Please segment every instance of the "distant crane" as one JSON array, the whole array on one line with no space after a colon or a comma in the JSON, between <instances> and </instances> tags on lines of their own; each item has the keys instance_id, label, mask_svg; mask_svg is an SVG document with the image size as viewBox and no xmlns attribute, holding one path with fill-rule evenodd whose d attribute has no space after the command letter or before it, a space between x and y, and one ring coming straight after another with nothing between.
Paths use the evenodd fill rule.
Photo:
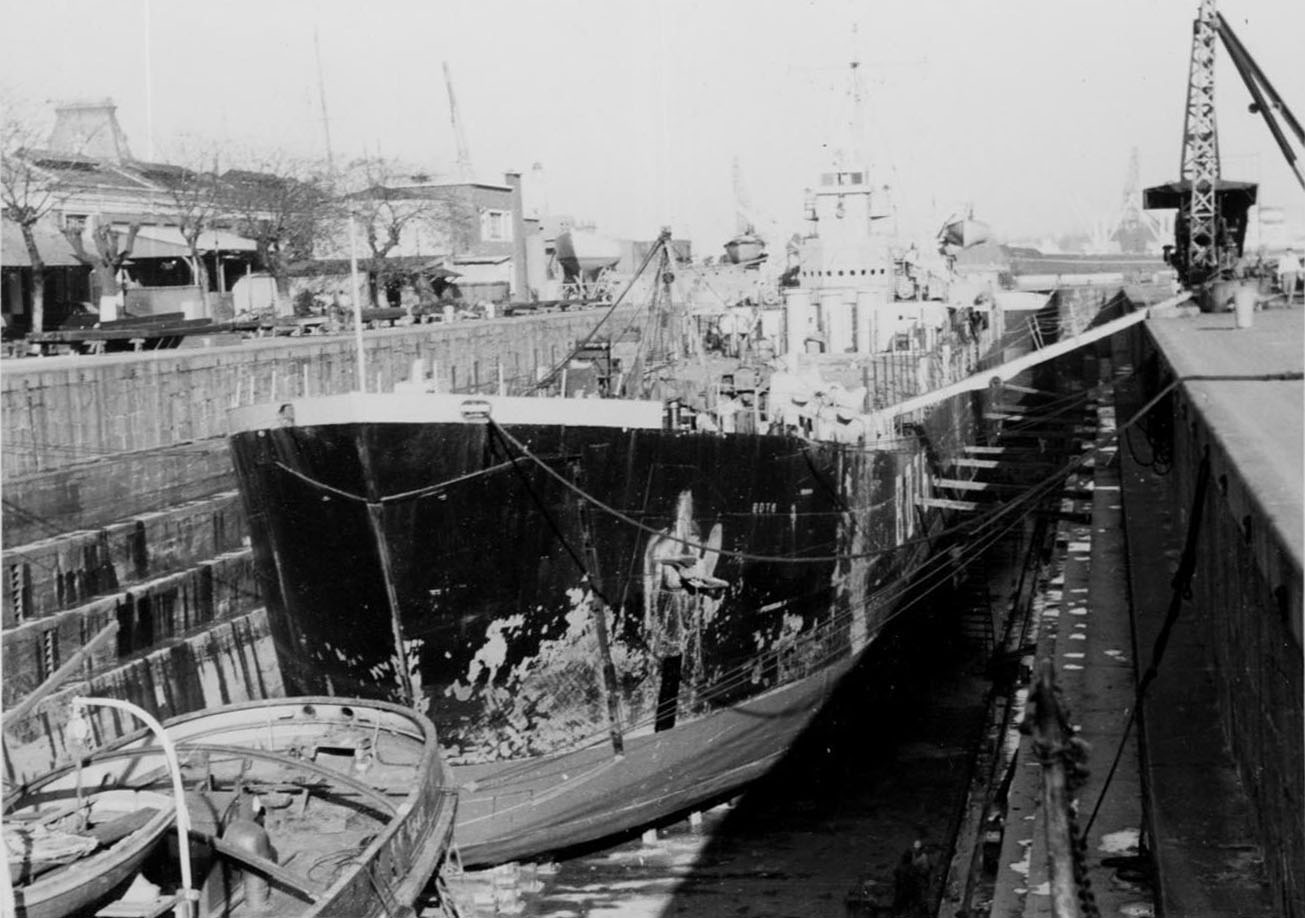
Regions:
<instances>
[{"instance_id":1,"label":"distant crane","mask_svg":"<svg viewBox=\"0 0 1305 918\"><path fill-rule=\"evenodd\" d=\"M453 82L448 62L444 61L442 65L449 103L450 119L455 138L457 158L457 166L459 179L463 182L470 182L474 180L474 173L467 141L457 106Z\"/></svg>"},{"instance_id":2,"label":"distant crane","mask_svg":"<svg viewBox=\"0 0 1305 918\"><path fill-rule=\"evenodd\" d=\"M1261 114L1303 188L1305 183L1297 158L1277 120L1281 116L1299 144L1305 144L1305 131L1215 7L1215 0L1201 0L1194 25L1181 163L1181 181L1146 189L1144 200L1146 209L1176 208L1175 245L1167 248L1167 259L1186 286L1197 289L1226 275L1242 255L1249 207L1256 202L1258 186L1250 182L1227 181L1221 178L1215 107L1215 37L1221 38L1254 101L1251 109Z\"/></svg>"},{"instance_id":3,"label":"distant crane","mask_svg":"<svg viewBox=\"0 0 1305 918\"><path fill-rule=\"evenodd\" d=\"M1131 152L1122 201L1110 237L1123 253L1143 253L1152 250L1161 238L1161 229L1158 220L1143 209L1138 147L1134 146Z\"/></svg>"}]
</instances>

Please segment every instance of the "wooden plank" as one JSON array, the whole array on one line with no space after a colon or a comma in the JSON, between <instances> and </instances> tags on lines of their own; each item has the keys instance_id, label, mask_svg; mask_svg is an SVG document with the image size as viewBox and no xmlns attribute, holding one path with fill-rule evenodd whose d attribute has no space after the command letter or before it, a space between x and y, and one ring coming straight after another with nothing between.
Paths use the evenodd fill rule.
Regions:
<instances>
[{"instance_id":1,"label":"wooden plank","mask_svg":"<svg viewBox=\"0 0 1305 918\"><path fill-rule=\"evenodd\" d=\"M995 456L999 455L1018 456L1037 455L1038 451L1028 447L966 445L963 448L965 452L974 455L986 455Z\"/></svg>"},{"instance_id":2,"label":"wooden plank","mask_svg":"<svg viewBox=\"0 0 1305 918\"><path fill-rule=\"evenodd\" d=\"M116 634L118 629L118 622L114 620L105 626L42 683L18 704L3 714L2 723L5 728L20 721L38 704L67 679L78 671L89 656L105 641Z\"/></svg>"},{"instance_id":3,"label":"wooden plank","mask_svg":"<svg viewBox=\"0 0 1305 918\"><path fill-rule=\"evenodd\" d=\"M1016 492L1026 490L1022 485L962 479L936 478L932 480L935 487L971 491L993 491Z\"/></svg>"},{"instance_id":4,"label":"wooden plank","mask_svg":"<svg viewBox=\"0 0 1305 918\"><path fill-rule=\"evenodd\" d=\"M958 457L951 460L948 465L955 467L985 469L993 469L998 468L1001 464L1000 460L992 459L984 459L965 457Z\"/></svg>"},{"instance_id":5,"label":"wooden plank","mask_svg":"<svg viewBox=\"0 0 1305 918\"><path fill-rule=\"evenodd\" d=\"M1032 395L1041 396L1045 396L1050 398L1059 397L1063 397L1063 393L1058 393L1050 391L1037 389L1015 384L1004 380L1001 385L1001 389Z\"/></svg>"},{"instance_id":6,"label":"wooden plank","mask_svg":"<svg viewBox=\"0 0 1305 918\"><path fill-rule=\"evenodd\" d=\"M1059 425L1076 424L1081 424L1083 412L1077 409L1073 411L1048 414L1034 414L1025 412L1013 411L990 410L984 413L984 420L1018 421L1025 424Z\"/></svg>"},{"instance_id":7,"label":"wooden plank","mask_svg":"<svg viewBox=\"0 0 1305 918\"><path fill-rule=\"evenodd\" d=\"M1024 428L1008 430L1004 429L999 433L1001 438L1058 438L1096 436L1097 431L1096 427L1068 426L1057 428Z\"/></svg>"},{"instance_id":8,"label":"wooden plank","mask_svg":"<svg viewBox=\"0 0 1305 918\"><path fill-rule=\"evenodd\" d=\"M915 501L917 506L924 508L949 509L953 510L972 511L979 509L981 505L979 502L942 498L919 498Z\"/></svg>"}]
</instances>

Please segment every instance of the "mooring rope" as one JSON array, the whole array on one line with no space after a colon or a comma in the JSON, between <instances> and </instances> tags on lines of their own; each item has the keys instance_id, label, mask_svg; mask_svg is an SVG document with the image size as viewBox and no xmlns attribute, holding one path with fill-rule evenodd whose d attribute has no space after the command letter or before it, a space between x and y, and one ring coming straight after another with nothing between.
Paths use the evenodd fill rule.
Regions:
<instances>
[{"instance_id":1,"label":"mooring rope","mask_svg":"<svg viewBox=\"0 0 1305 918\"><path fill-rule=\"evenodd\" d=\"M688 538L678 539L686 548L746 561L781 564L831 563L887 556L901 550L959 534L973 534L983 526L1019 510L1042 496L1105 450L1115 446L1123 434L1139 422L1170 392L1186 381L1263 381L1300 379L1302 374L1285 373L1248 376L1194 375L1174 378L1126 421L1107 433L1104 438L1013 498L998 505L987 514L958 523L931 536L903 540L889 547L860 552L817 555L766 555L711 546ZM387 503L427 496L462 482L493 473L527 460L538 466L545 474L604 513L632 528L650 535L664 535L664 529L646 523L601 500L557 471L491 417L484 422L519 454L500 464L418 489L377 498L378 503ZM371 502L365 497L342 490L277 461L277 467L310 485L346 499L366 504ZM867 512L859 507L836 512L845 517Z\"/></svg>"},{"instance_id":2,"label":"mooring rope","mask_svg":"<svg viewBox=\"0 0 1305 918\"><path fill-rule=\"evenodd\" d=\"M273 465L309 485L328 492L345 499L364 504L376 503L384 504L422 498L445 490L450 487L476 478L490 475L514 465L511 461L501 463L458 476L438 483L407 491L381 497L373 501L364 496L352 493L323 482L297 470L278 460Z\"/></svg>"}]
</instances>

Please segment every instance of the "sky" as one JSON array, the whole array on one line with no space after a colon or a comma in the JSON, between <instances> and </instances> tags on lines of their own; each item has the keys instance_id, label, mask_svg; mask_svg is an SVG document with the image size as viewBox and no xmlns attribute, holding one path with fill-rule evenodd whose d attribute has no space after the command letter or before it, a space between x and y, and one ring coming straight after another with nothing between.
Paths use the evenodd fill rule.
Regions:
<instances>
[{"instance_id":1,"label":"sky","mask_svg":"<svg viewBox=\"0 0 1305 918\"><path fill-rule=\"evenodd\" d=\"M0 62L0 98L43 107L61 100L112 97L135 157L160 159L202 143L236 151L258 148L324 158L328 132L335 162L378 153L454 177L457 153L441 63L448 62L470 156L478 178L500 182L506 169L526 175L528 205L570 215L612 236L652 239L664 224L703 252L716 251L736 230L737 185L762 233L776 241L802 230L803 195L847 141L854 111L850 62L859 61L866 154L878 179L891 185L906 232L928 233L961 208L990 223L1001 239L1026 239L1085 230L1116 212L1123 199L1130 155L1137 148L1143 186L1178 178L1194 0L878 0L548 0L372 0L368 3L300 0L0 0L0 25L9 39ZM1305 200L1221 46L1216 87L1223 176L1261 181L1261 202L1305 210ZM1299 117L1305 116L1305 4L1295 0L1224 0L1219 8Z\"/></svg>"}]
</instances>

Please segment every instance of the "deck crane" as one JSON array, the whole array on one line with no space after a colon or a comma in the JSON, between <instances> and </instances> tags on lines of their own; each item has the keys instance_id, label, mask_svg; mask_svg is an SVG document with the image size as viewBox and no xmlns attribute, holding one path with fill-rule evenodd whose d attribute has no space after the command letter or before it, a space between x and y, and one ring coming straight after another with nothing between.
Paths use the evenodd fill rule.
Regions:
<instances>
[{"instance_id":1,"label":"deck crane","mask_svg":"<svg viewBox=\"0 0 1305 918\"><path fill-rule=\"evenodd\" d=\"M470 182L474 180L474 172L467 142L456 102L454 87L448 62L444 61L442 65L449 103L450 118L455 138L459 180L463 182Z\"/></svg>"},{"instance_id":2,"label":"deck crane","mask_svg":"<svg viewBox=\"0 0 1305 918\"><path fill-rule=\"evenodd\" d=\"M1305 144L1300 124L1216 8L1214 0L1201 0L1194 26L1187 95L1180 180L1146 189L1144 200L1146 209L1177 209L1174 246L1166 247L1168 260L1185 286L1197 290L1228 275L1242 253L1249 207L1256 202L1258 186L1251 182L1225 180L1221 177L1214 94L1216 37L1222 40L1253 99L1252 111L1261 113L1298 180L1305 184L1297 159L1278 122L1280 115L1300 143Z\"/></svg>"}]
</instances>

